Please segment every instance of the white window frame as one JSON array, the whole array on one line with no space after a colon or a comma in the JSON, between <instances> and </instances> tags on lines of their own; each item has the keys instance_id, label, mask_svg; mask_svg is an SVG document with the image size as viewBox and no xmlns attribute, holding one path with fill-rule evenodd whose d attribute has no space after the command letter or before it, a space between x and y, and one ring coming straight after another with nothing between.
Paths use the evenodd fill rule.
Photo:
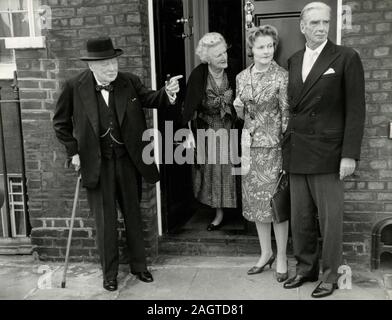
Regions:
<instances>
[{"instance_id":1,"label":"white window frame","mask_svg":"<svg viewBox=\"0 0 392 320\"><path fill-rule=\"evenodd\" d=\"M11 37L0 37L5 40L5 45L6 49L11 49L13 53L13 57L14 63L0 63L0 79L12 79L14 72L16 69L15 53L14 49L37 48L45 48L45 37L36 34L36 31L34 17L34 7L33 0L27 0L27 9L29 28L29 37L13 37L14 31L13 26L12 15L10 18L10 23ZM10 13L26 12L26 10L15 10L9 11L0 11L2 13L8 13L10 16Z\"/></svg>"}]
</instances>

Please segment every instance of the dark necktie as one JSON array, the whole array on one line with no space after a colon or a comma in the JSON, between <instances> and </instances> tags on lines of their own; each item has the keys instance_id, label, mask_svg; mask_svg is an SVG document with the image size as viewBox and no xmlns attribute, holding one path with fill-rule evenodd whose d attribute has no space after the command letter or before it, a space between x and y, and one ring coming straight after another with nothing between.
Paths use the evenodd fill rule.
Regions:
<instances>
[{"instance_id":1,"label":"dark necktie","mask_svg":"<svg viewBox=\"0 0 392 320\"><path fill-rule=\"evenodd\" d=\"M113 85L109 84L107 85L96 85L96 91L98 91L105 90L109 92L113 90Z\"/></svg>"}]
</instances>

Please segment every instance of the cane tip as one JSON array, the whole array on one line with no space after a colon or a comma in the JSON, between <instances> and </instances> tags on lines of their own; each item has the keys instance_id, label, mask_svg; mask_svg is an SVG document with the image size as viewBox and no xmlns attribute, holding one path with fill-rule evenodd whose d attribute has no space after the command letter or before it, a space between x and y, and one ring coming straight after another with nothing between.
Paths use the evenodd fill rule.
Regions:
<instances>
[{"instance_id":1,"label":"cane tip","mask_svg":"<svg viewBox=\"0 0 392 320\"><path fill-rule=\"evenodd\" d=\"M66 283L65 282L64 280L61 284L61 288L65 288Z\"/></svg>"}]
</instances>

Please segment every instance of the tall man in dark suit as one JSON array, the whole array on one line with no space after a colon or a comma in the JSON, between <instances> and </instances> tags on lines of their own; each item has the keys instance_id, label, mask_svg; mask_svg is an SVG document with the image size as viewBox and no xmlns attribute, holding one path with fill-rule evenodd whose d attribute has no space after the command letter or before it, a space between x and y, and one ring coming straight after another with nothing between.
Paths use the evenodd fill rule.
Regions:
<instances>
[{"instance_id":1,"label":"tall man in dark suit","mask_svg":"<svg viewBox=\"0 0 392 320\"><path fill-rule=\"evenodd\" d=\"M328 36L331 8L325 4L320 2L314 2L305 6L301 14L300 28L306 39L306 48L294 54L289 60L289 80L288 89L290 108L290 117L287 131L283 139L283 169L290 173L290 181L292 217L292 233L294 252L297 261L296 274L293 278L288 279L284 285L287 289L299 287L306 281L317 281L319 273L319 257L317 218L318 215L323 242L321 258L322 280L312 293L312 297L319 298L332 294L336 286L338 278L338 268L341 264L344 192L343 179L353 173L360 156L361 143L363 135L365 114L364 79L363 67L359 55L353 49L336 45L328 40Z\"/></svg>"},{"instance_id":2,"label":"tall man in dark suit","mask_svg":"<svg viewBox=\"0 0 392 320\"><path fill-rule=\"evenodd\" d=\"M147 165L142 158L142 152L147 143L142 141L142 135L146 128L146 123L142 107L153 108L174 103L176 93L179 91L178 76L167 82L166 86L158 91L147 90L135 74L118 72L118 64L117 57L124 52L120 49L114 49L111 38L98 38L87 41L87 56L80 59L88 62L89 68L66 82L58 100L53 120L56 135L60 142L65 145L67 154L76 170L80 169L83 185L87 190L88 201L96 222L97 234L97 241L103 273L103 287L111 292L117 289L117 276L119 263L116 201L118 203L124 218L127 244L129 251L131 272L142 281L153 282L152 274L147 270L139 202L141 194L141 175L149 184L159 181L159 175L155 164Z\"/></svg>"}]
</instances>

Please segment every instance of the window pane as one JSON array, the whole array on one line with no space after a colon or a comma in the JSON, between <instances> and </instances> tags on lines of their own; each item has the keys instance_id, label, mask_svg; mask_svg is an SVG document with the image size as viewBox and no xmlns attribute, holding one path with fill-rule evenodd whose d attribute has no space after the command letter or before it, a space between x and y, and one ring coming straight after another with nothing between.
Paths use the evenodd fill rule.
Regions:
<instances>
[{"instance_id":1,"label":"window pane","mask_svg":"<svg viewBox=\"0 0 392 320\"><path fill-rule=\"evenodd\" d=\"M35 36L40 36L42 34L41 29L41 24L44 24L44 21L40 20L46 15L41 15L36 11L34 11L34 16L35 32ZM47 17L46 18L47 20Z\"/></svg>"},{"instance_id":2,"label":"window pane","mask_svg":"<svg viewBox=\"0 0 392 320\"><path fill-rule=\"evenodd\" d=\"M0 63L5 63L9 64L14 63L14 58L12 49L6 49L5 46L5 41L4 39L0 39Z\"/></svg>"},{"instance_id":3,"label":"window pane","mask_svg":"<svg viewBox=\"0 0 392 320\"><path fill-rule=\"evenodd\" d=\"M13 1L9 1L12 2L12 10L27 10L27 0L16 0L18 1L11 0Z\"/></svg>"},{"instance_id":4,"label":"window pane","mask_svg":"<svg viewBox=\"0 0 392 320\"><path fill-rule=\"evenodd\" d=\"M7 10L11 7L10 6L9 2L12 2L8 0L0 0L0 11L9 11Z\"/></svg>"},{"instance_id":5,"label":"window pane","mask_svg":"<svg viewBox=\"0 0 392 320\"><path fill-rule=\"evenodd\" d=\"M10 11L19 10L27 10L27 0L0 0L0 11L4 11L12 10Z\"/></svg>"},{"instance_id":6,"label":"window pane","mask_svg":"<svg viewBox=\"0 0 392 320\"><path fill-rule=\"evenodd\" d=\"M14 35L14 37L26 37L30 35L29 28L28 14L27 13L13 13L12 16Z\"/></svg>"},{"instance_id":7,"label":"window pane","mask_svg":"<svg viewBox=\"0 0 392 320\"><path fill-rule=\"evenodd\" d=\"M11 36L10 23L9 14L7 13L1 13L0 16L0 37L9 37Z\"/></svg>"}]
</instances>

